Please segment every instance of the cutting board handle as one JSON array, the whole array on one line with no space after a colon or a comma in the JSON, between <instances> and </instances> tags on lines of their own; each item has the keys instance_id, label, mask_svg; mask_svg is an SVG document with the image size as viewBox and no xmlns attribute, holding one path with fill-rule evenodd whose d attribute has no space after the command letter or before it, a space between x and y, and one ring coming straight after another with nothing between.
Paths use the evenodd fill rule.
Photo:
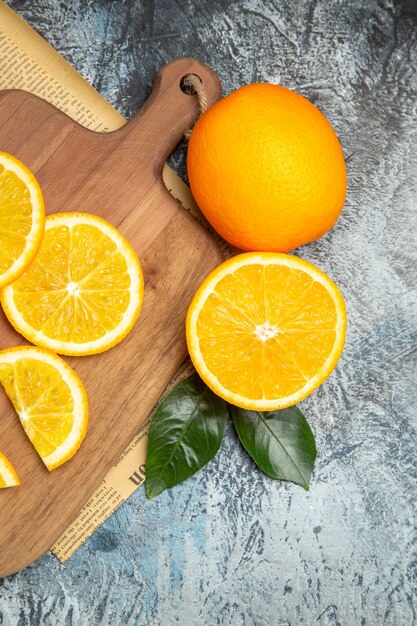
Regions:
<instances>
[{"instance_id":1,"label":"cutting board handle","mask_svg":"<svg viewBox=\"0 0 417 626\"><path fill-rule=\"evenodd\" d=\"M163 163L181 139L185 131L192 127L199 114L198 96L185 94L181 88L181 82L184 76L190 73L195 74L201 79L208 102L209 107L221 97L221 83L216 73L204 63L191 58L179 58L162 67L156 75L150 97L137 114L123 128L116 132L126 135L127 144L137 144L133 147L133 155L136 148L142 152L147 151L149 155L149 163L154 174L162 169Z\"/></svg>"}]
</instances>

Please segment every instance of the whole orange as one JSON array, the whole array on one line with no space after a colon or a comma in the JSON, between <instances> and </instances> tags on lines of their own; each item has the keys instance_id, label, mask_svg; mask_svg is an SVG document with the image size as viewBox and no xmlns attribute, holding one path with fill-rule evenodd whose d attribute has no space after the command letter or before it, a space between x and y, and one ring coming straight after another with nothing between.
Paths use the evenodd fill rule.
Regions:
<instances>
[{"instance_id":1,"label":"whole orange","mask_svg":"<svg viewBox=\"0 0 417 626\"><path fill-rule=\"evenodd\" d=\"M218 233L229 242L240 249L285 252L320 237L334 225L342 209L346 193L346 169L341 147L333 128L321 112L304 97L284 87L268 84L253 84L238 89L215 104L198 120L191 134L188 151L188 174L192 192L202 212Z\"/></svg>"}]
</instances>

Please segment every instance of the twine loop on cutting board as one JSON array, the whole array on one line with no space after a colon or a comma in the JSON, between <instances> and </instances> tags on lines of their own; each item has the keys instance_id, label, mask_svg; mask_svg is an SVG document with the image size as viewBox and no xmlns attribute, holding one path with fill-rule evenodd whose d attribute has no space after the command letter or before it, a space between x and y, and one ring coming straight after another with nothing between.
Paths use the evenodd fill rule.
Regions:
<instances>
[{"instance_id":1,"label":"twine loop on cutting board","mask_svg":"<svg viewBox=\"0 0 417 626\"><path fill-rule=\"evenodd\" d=\"M196 95L198 99L199 109L199 118L208 108L208 99L204 89L202 81L198 75L190 73L183 77L181 85L182 90L189 95ZM187 140L190 138L193 128L193 127L185 131L184 135Z\"/></svg>"}]
</instances>

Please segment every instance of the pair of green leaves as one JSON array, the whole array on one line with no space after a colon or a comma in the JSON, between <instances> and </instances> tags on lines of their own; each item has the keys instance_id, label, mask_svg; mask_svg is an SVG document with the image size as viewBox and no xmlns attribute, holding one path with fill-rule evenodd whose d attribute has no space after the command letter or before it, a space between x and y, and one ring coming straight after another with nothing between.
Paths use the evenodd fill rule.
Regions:
<instances>
[{"instance_id":1,"label":"pair of green leaves","mask_svg":"<svg viewBox=\"0 0 417 626\"><path fill-rule=\"evenodd\" d=\"M146 466L146 491L148 498L152 498L190 477L209 462L220 448L227 422L228 405L208 388L198 375L194 374L180 383L161 401L154 415L149 436ZM301 411L296 406L273 412L256 412L230 406L233 422L241 443L261 470L274 479L291 481L308 489L316 454L316 448L313 434Z\"/></svg>"}]
</instances>

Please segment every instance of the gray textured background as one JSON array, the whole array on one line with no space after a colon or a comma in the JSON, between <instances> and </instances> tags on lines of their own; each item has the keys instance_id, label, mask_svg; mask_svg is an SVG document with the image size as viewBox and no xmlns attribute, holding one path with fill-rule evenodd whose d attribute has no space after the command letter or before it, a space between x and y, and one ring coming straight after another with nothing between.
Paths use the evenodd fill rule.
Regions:
<instances>
[{"instance_id":1,"label":"gray textured background","mask_svg":"<svg viewBox=\"0 0 417 626\"><path fill-rule=\"evenodd\" d=\"M145 100L157 68L174 57L192 54L215 67L227 93L243 84L258 81L276 82L297 90L317 104L334 125L348 159L349 185L346 206L333 232L296 252L330 273L346 296L349 314L347 346L335 374L301 406L316 433L318 458L309 494L294 485L275 482L259 473L240 447L230 426L217 459L193 479L148 503L141 488L64 567L49 554L23 572L0 581L0 626L121 624L270 626L327 625L406 626L417 623L417 557L416 553L417 459L416 337L417 333L416 212L416 117L417 6L414 1L302 0L156 0L152 1L72 0L7 0L123 114L130 117ZM170 162L183 174L185 147L181 145Z\"/></svg>"}]
</instances>

